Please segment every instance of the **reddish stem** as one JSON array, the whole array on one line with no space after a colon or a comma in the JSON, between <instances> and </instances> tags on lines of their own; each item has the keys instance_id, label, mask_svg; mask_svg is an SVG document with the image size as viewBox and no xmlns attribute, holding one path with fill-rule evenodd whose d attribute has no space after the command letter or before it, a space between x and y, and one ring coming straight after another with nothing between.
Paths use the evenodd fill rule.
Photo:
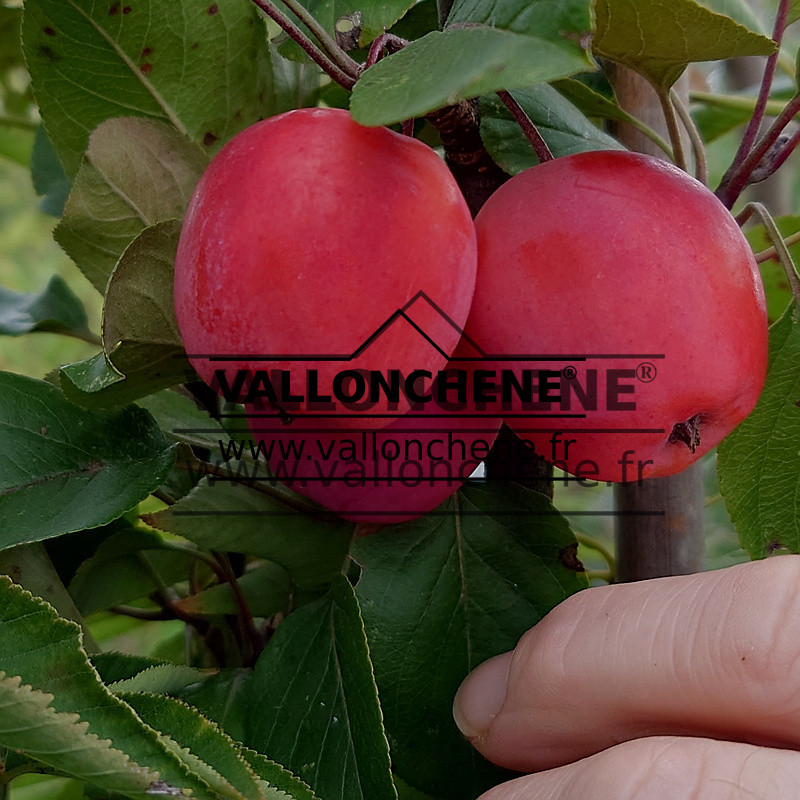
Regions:
<instances>
[{"instance_id":1,"label":"reddish stem","mask_svg":"<svg viewBox=\"0 0 800 800\"><path fill-rule=\"evenodd\" d=\"M738 169L722 182L715 193L726 207L730 209L748 184L750 177L782 133L785 127L800 110L800 95L796 95L789 101L768 131L764 134Z\"/></svg>"},{"instance_id":2,"label":"reddish stem","mask_svg":"<svg viewBox=\"0 0 800 800\"><path fill-rule=\"evenodd\" d=\"M268 0L252 0L255 4L280 26L283 31L302 48L311 59L332 79L347 90L351 90L355 84L355 78L346 73L329 59L296 25Z\"/></svg>"},{"instance_id":3,"label":"reddish stem","mask_svg":"<svg viewBox=\"0 0 800 800\"><path fill-rule=\"evenodd\" d=\"M524 110L508 91L498 91L497 95L508 109L532 145L541 164L554 159L554 157L547 144L532 121Z\"/></svg>"},{"instance_id":4,"label":"reddish stem","mask_svg":"<svg viewBox=\"0 0 800 800\"><path fill-rule=\"evenodd\" d=\"M788 16L789 0L780 0L774 25L773 38L777 46L775 52L768 58L760 87L756 105L731 165L722 180L718 192L719 196L727 195L728 185L736 179L741 168L752 150L763 121L768 100L780 51L780 47ZM739 193L728 206L732 205Z\"/></svg>"},{"instance_id":5,"label":"reddish stem","mask_svg":"<svg viewBox=\"0 0 800 800\"><path fill-rule=\"evenodd\" d=\"M362 69L366 69L378 62L387 52L391 54L404 48L410 43L406 40L393 34L385 32L377 37L372 43L368 52L367 58Z\"/></svg>"}]
</instances>

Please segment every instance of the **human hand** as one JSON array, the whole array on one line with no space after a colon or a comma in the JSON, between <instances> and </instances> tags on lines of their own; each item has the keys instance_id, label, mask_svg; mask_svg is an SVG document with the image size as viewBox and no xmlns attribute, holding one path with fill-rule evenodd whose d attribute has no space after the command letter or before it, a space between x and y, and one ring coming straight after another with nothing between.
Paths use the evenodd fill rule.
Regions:
<instances>
[{"instance_id":1,"label":"human hand","mask_svg":"<svg viewBox=\"0 0 800 800\"><path fill-rule=\"evenodd\" d=\"M589 589L568 598L522 638L515 650L485 662L464 681L454 701L454 716L463 733L485 757L507 768L537 773L511 781L484 793L481 800L716 800L755 798L778 800L800 797L800 723L800 556L783 556L718 571Z\"/></svg>"}]
</instances>

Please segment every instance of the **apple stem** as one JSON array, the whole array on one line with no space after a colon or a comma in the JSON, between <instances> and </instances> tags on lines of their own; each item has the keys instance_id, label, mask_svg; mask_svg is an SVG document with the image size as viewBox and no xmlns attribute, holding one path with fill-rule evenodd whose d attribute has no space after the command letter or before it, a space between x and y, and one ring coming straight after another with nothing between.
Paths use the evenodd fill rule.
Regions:
<instances>
[{"instance_id":1,"label":"apple stem","mask_svg":"<svg viewBox=\"0 0 800 800\"><path fill-rule=\"evenodd\" d=\"M356 82L355 72L358 68L358 64L349 57L343 50L333 43L334 48L356 67L352 68L348 65L346 69L341 65L329 54L320 49L301 29L284 14L269 0L251 0L255 4L280 26L283 31L302 48L311 59L333 80L347 90L351 90Z\"/></svg>"},{"instance_id":2,"label":"apple stem","mask_svg":"<svg viewBox=\"0 0 800 800\"><path fill-rule=\"evenodd\" d=\"M393 34L384 32L373 41L369 49L366 62L358 68L362 71L372 66L380 60L384 55L393 53L402 49L408 45L409 41Z\"/></svg>"},{"instance_id":3,"label":"apple stem","mask_svg":"<svg viewBox=\"0 0 800 800\"><path fill-rule=\"evenodd\" d=\"M671 101L690 139L695 162L695 177L704 185L708 186L708 166L706 153L702 138L686 106L676 91L671 88L670 93Z\"/></svg>"},{"instance_id":4,"label":"apple stem","mask_svg":"<svg viewBox=\"0 0 800 800\"><path fill-rule=\"evenodd\" d=\"M773 246L755 254L755 259L757 263L763 263L770 260L778 259L778 253L776 248ZM783 239L784 245L790 247L800 242L800 231L799 231Z\"/></svg>"},{"instance_id":5,"label":"apple stem","mask_svg":"<svg viewBox=\"0 0 800 800\"><path fill-rule=\"evenodd\" d=\"M674 164L683 170L687 172L687 162L680 127L678 115L674 101L675 92L654 85L655 90L661 105L674 155Z\"/></svg>"},{"instance_id":6,"label":"apple stem","mask_svg":"<svg viewBox=\"0 0 800 800\"><path fill-rule=\"evenodd\" d=\"M752 214L756 214L764 225L768 240L772 243L775 253L783 267L796 302L800 303L800 277L796 266L787 246L772 216L764 205L756 202L747 204L741 213L736 218L740 225L747 221Z\"/></svg>"},{"instance_id":7,"label":"apple stem","mask_svg":"<svg viewBox=\"0 0 800 800\"><path fill-rule=\"evenodd\" d=\"M533 122L515 98L508 91L497 91L497 95L512 115L531 144L541 164L550 161L555 158L549 147Z\"/></svg>"},{"instance_id":8,"label":"apple stem","mask_svg":"<svg viewBox=\"0 0 800 800\"><path fill-rule=\"evenodd\" d=\"M757 136L763 122L769 96L780 51L780 47L788 16L789 0L780 0L774 25L773 38L777 46L775 52L768 58L762 79L756 104L731 165L722 180L721 187L738 172L753 149Z\"/></svg>"}]
</instances>

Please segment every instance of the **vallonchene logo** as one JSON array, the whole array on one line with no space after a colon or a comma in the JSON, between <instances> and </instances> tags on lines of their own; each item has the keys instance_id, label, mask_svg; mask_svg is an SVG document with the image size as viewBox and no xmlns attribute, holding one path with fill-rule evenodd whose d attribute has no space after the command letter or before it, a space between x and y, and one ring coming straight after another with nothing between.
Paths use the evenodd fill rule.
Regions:
<instances>
[{"instance_id":1,"label":"vallonchene logo","mask_svg":"<svg viewBox=\"0 0 800 800\"><path fill-rule=\"evenodd\" d=\"M592 414L635 410L639 391L657 378L660 354L533 353L501 354L483 352L424 292L419 292L350 353L264 353L192 354L191 359L206 359L215 366L212 385L227 403L222 415L229 423L244 420L251 438L220 442L220 456L211 479L223 479L226 466L229 480L279 480L302 493L325 494L352 488L379 490L437 488L445 497L478 469L492 447L502 418L535 424L537 433L549 432L547 452L539 452L518 427L519 441L502 445L515 448L507 457L518 468L532 464L537 454L567 472L570 448ZM441 370L360 369L354 363L395 324L410 324L447 362ZM462 336L455 354L447 354L418 321L433 312ZM630 469L631 480L641 479L642 461L637 467L634 450L620 452L620 465ZM592 464L582 462L574 478L584 485L594 485ZM335 421L346 416L351 422L346 430L337 429ZM334 368L323 381L318 365L329 364ZM264 364L264 368L241 368L241 362ZM362 427L352 424L359 419L370 420ZM383 428L375 419L386 418Z\"/></svg>"}]
</instances>

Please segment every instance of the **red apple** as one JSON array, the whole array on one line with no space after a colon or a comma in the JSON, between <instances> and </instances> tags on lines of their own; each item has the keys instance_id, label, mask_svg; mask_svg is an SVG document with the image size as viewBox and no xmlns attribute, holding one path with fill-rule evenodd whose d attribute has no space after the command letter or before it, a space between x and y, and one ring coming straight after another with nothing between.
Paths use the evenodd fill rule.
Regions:
<instances>
[{"instance_id":1,"label":"red apple","mask_svg":"<svg viewBox=\"0 0 800 800\"><path fill-rule=\"evenodd\" d=\"M474 227L462 195L443 161L425 144L386 129L358 126L345 110L303 109L272 117L248 128L225 145L204 174L189 205L178 248L175 271L175 307L178 324L191 362L204 380L243 401L254 401L251 390L270 407L296 415L320 414L314 423L342 427L381 427L410 407L404 397L394 406L382 395L376 403L360 402L358 374L441 370L457 343L475 290L476 250ZM248 379L237 384L237 376L262 370L261 381ZM264 376L271 376L272 397L265 390ZM315 397L332 397L332 404L313 402Z\"/></svg>"},{"instance_id":2,"label":"red apple","mask_svg":"<svg viewBox=\"0 0 800 800\"><path fill-rule=\"evenodd\" d=\"M753 409L762 387L767 363L767 321L763 288L751 250L735 221L711 191L682 171L658 159L625 152L607 151L576 154L536 166L513 177L490 198L476 218L480 267L466 334L488 355L494 370L511 370L521 382L524 370L565 370L565 375L543 377L544 394L561 400L531 405L522 392L495 403L496 411L545 458L572 473L592 480L629 481L679 472L718 443Z\"/></svg>"},{"instance_id":3,"label":"red apple","mask_svg":"<svg viewBox=\"0 0 800 800\"><path fill-rule=\"evenodd\" d=\"M455 392L448 390L445 403L425 402L381 430L353 430L329 432L297 417L287 426L278 420L254 413L248 420L252 434L260 449L260 458L266 459L274 474L291 488L350 520L386 524L416 518L436 508L458 489L487 455L501 424L500 419L482 414L468 396L460 403ZM474 364L468 361L452 361L447 368L471 374ZM467 347L456 350L456 357L469 358Z\"/></svg>"}]
</instances>

